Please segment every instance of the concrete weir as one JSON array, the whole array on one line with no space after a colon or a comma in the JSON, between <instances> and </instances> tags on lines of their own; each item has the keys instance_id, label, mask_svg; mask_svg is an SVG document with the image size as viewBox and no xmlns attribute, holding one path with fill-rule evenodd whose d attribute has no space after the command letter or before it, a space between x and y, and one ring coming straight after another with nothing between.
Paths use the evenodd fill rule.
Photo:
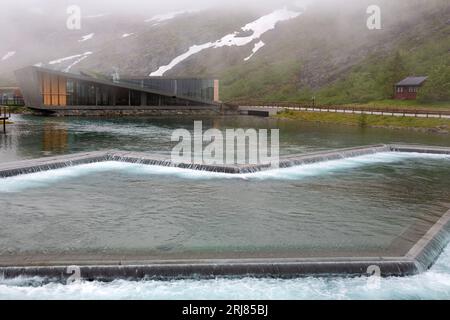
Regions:
<instances>
[{"instance_id":1,"label":"concrete weir","mask_svg":"<svg viewBox=\"0 0 450 320\"><path fill-rule=\"evenodd\" d=\"M39 276L66 281L77 270L83 279L108 281L116 279L175 278L189 278L197 276L206 278L220 276L296 277L301 276L354 276L369 275L370 271L379 268L382 276L404 276L417 274L428 270L439 256L450 238L450 209L436 222L419 231L420 236L411 248L402 248L403 256L310 258L293 257L289 258L213 259L148 260L144 257L60 257L56 259L49 257L26 257L18 260L13 257L0 257L0 273L5 279L20 276ZM216 166L181 164L174 164L166 157L152 154L117 151L102 151L21 161L12 163L0 164L0 178L3 178L78 165L106 161L118 161L151 165L166 166L234 174L254 172L271 169L266 165L224 166ZM442 147L402 145L377 145L367 147L349 148L323 152L287 156L280 159L280 167L282 168L385 152L407 152L450 155L450 148Z\"/></svg>"},{"instance_id":2,"label":"concrete weir","mask_svg":"<svg viewBox=\"0 0 450 320\"><path fill-rule=\"evenodd\" d=\"M132 152L109 150L111 151L104 151L90 152L59 156L13 162L13 163L0 164L0 178L10 177L19 175L68 167L84 164L107 161L114 161L159 166L174 167L202 171L216 172L234 174L250 173L272 169L270 165L265 164L245 165L207 165L187 163L174 163L166 156L155 154ZM313 153L292 155L281 157L279 164L280 168L285 168L321 162L355 157L383 152L407 152L433 154L450 154L450 148L442 147L394 145L376 145L369 146L349 148Z\"/></svg>"}]
</instances>

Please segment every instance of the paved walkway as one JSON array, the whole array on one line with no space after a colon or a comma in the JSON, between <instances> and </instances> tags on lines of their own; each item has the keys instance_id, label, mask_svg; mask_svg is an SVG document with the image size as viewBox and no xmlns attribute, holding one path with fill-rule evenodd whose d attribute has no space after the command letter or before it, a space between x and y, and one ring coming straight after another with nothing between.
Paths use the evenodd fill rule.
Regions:
<instances>
[{"instance_id":1,"label":"paved walkway","mask_svg":"<svg viewBox=\"0 0 450 320\"><path fill-rule=\"evenodd\" d=\"M443 118L450 119L450 114L439 114L439 111L430 111L430 113L415 113L414 110L397 111L380 111L378 110L376 111L368 109L366 110L354 110L334 108L324 108L302 107L291 107L269 106L240 106L239 110L243 112L254 111L264 111L269 113L269 115L275 115L278 111L287 110L305 111L312 112L344 113L349 114L368 114L389 116L406 117L431 118Z\"/></svg>"}]
</instances>

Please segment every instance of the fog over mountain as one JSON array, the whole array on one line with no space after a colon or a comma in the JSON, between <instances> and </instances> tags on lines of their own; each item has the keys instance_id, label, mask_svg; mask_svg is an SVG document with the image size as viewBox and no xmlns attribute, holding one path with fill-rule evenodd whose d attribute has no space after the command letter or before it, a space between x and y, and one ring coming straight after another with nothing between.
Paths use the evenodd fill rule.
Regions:
<instances>
[{"instance_id":1,"label":"fog over mountain","mask_svg":"<svg viewBox=\"0 0 450 320\"><path fill-rule=\"evenodd\" d=\"M449 7L448 0L318 0L262 0L237 1L209 0L188 1L184 0L149 1L129 0L72 0L2 0L2 8L0 52L0 85L14 84L14 70L29 65L34 65L78 73L81 69L110 75L116 69L121 75L156 76L185 76L214 77L222 80L224 96L231 99L248 97L251 92L287 92L288 96L308 94L310 90L318 90L336 84L369 58L376 56L383 60L399 51L410 61L417 50L432 50L423 47L437 41L441 47L432 49L438 59L444 53L448 43L448 25ZM381 8L382 30L368 30L366 23L368 18L367 7L375 3ZM68 18L67 7L77 5L81 10L81 30L68 30L66 23ZM410 72L420 72L411 61Z\"/></svg>"}]
</instances>

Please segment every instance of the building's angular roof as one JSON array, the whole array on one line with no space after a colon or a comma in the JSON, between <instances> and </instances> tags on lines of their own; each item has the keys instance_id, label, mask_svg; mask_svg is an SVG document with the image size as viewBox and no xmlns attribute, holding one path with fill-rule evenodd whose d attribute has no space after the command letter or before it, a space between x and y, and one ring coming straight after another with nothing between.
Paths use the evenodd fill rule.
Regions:
<instances>
[{"instance_id":1,"label":"building's angular roof","mask_svg":"<svg viewBox=\"0 0 450 320\"><path fill-rule=\"evenodd\" d=\"M408 77L404 79L396 84L398 86L419 86L423 84L428 78L427 76L421 76L419 77Z\"/></svg>"},{"instance_id":2,"label":"building's angular roof","mask_svg":"<svg viewBox=\"0 0 450 320\"><path fill-rule=\"evenodd\" d=\"M16 70L16 74L25 70L43 71L44 72L65 77L84 81L88 81L94 83L106 85L143 92L150 93L173 98L177 98L196 103L206 104L210 105L219 106L220 103L213 101L208 101L204 100L183 95L175 95L171 92L167 92L159 90L149 88L145 88L135 84L124 82L116 82L111 79L98 77L94 77L91 72L89 75L85 73L80 74L65 72L60 71L36 66L29 66L21 69Z\"/></svg>"}]
</instances>

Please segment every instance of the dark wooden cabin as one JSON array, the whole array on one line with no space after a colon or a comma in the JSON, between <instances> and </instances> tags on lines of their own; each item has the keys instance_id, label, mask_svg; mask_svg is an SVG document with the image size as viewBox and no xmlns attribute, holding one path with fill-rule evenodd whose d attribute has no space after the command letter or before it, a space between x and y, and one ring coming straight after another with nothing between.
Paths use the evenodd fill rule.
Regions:
<instances>
[{"instance_id":1,"label":"dark wooden cabin","mask_svg":"<svg viewBox=\"0 0 450 320\"><path fill-rule=\"evenodd\" d=\"M423 76L420 77L408 77L399 82L395 86L394 98L398 100L413 100L417 99L417 95L420 89L429 77Z\"/></svg>"}]
</instances>

